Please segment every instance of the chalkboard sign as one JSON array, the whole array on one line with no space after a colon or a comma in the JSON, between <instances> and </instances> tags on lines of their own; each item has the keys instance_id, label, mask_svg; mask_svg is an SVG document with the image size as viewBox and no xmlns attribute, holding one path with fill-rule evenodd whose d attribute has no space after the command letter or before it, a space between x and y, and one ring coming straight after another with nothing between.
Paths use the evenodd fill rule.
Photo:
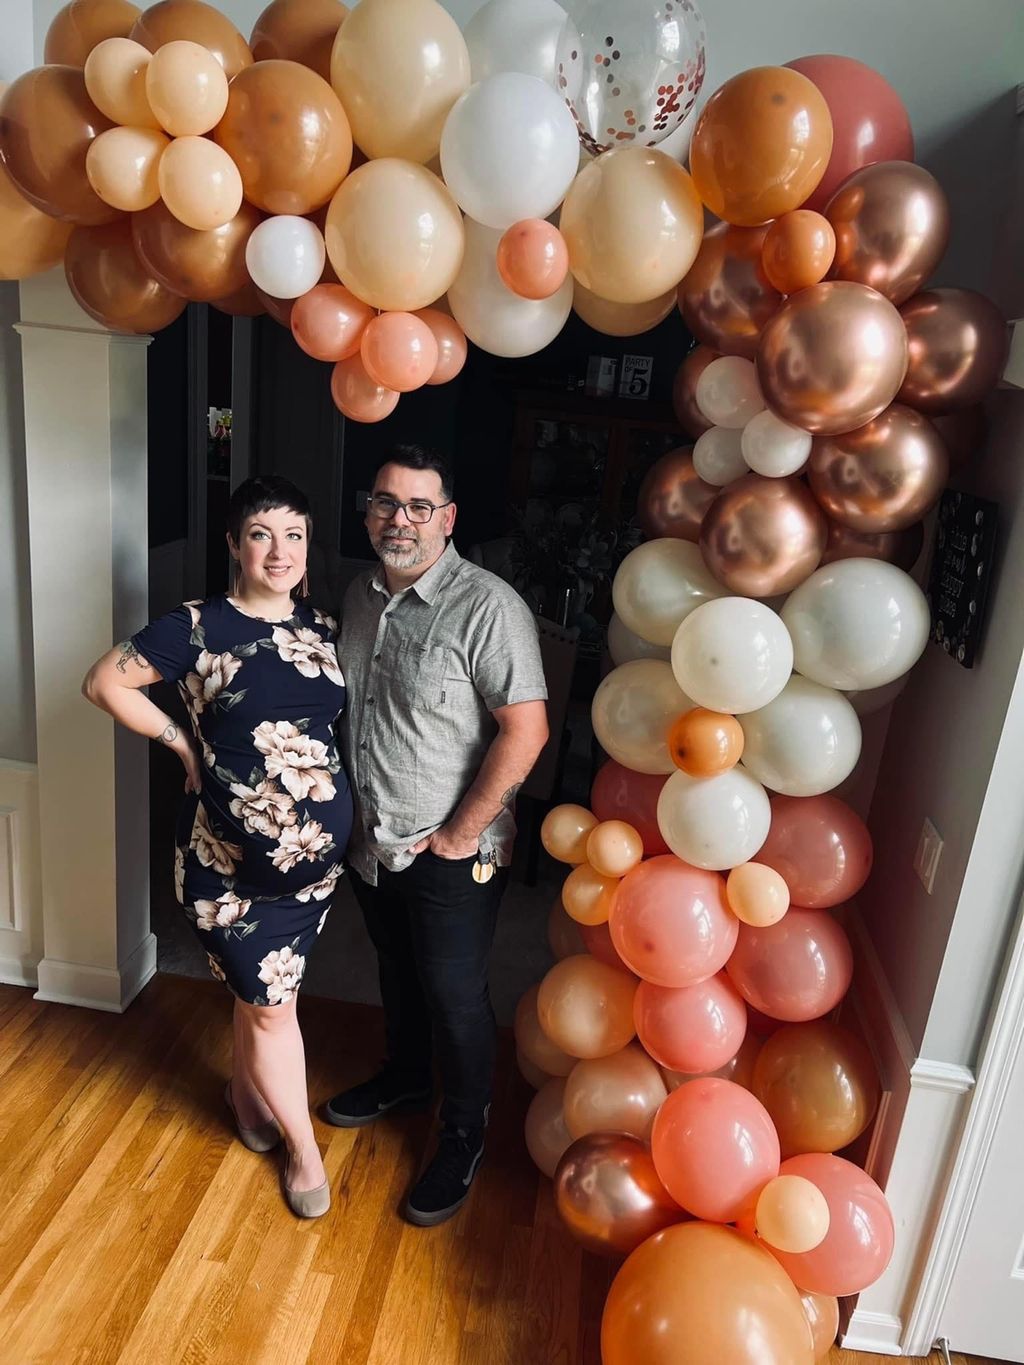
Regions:
<instances>
[{"instance_id":1,"label":"chalkboard sign","mask_svg":"<svg viewBox=\"0 0 1024 1365\"><path fill-rule=\"evenodd\" d=\"M946 490L939 505L934 552L928 589L932 623L931 638L962 666L971 668L975 659L993 564L997 515L997 504L960 491Z\"/></svg>"}]
</instances>

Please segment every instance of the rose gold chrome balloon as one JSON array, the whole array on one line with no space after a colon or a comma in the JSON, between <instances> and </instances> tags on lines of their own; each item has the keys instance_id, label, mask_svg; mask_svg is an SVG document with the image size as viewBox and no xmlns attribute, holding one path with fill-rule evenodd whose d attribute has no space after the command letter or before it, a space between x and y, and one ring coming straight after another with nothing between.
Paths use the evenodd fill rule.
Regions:
<instances>
[{"instance_id":1,"label":"rose gold chrome balloon","mask_svg":"<svg viewBox=\"0 0 1024 1365\"><path fill-rule=\"evenodd\" d=\"M823 283L791 295L766 325L757 354L757 374L768 406L786 421L818 435L850 431L872 420L894 399L907 369L907 339L898 310L879 293L863 284L837 281Z\"/></svg>"},{"instance_id":2,"label":"rose gold chrome balloon","mask_svg":"<svg viewBox=\"0 0 1024 1365\"><path fill-rule=\"evenodd\" d=\"M832 520L860 532L898 531L918 522L937 501L948 479L949 457L941 436L922 414L896 402L864 426L844 434L815 437L808 469L809 483L816 500Z\"/></svg>"},{"instance_id":3,"label":"rose gold chrome balloon","mask_svg":"<svg viewBox=\"0 0 1024 1365\"><path fill-rule=\"evenodd\" d=\"M650 1152L639 1139L620 1133L596 1133L576 1140L563 1155L555 1174L554 1188L557 1207L570 1232L589 1250L612 1256L627 1255L654 1233L687 1217L665 1189L656 1172Z\"/></svg>"},{"instance_id":4,"label":"rose gold chrome balloon","mask_svg":"<svg viewBox=\"0 0 1024 1365\"><path fill-rule=\"evenodd\" d=\"M949 203L939 183L926 169L910 162L888 161L861 169L847 179L829 201L824 213L837 234L832 278L867 284L898 305L910 297L930 276L945 253L950 231Z\"/></svg>"},{"instance_id":5,"label":"rose gold chrome balloon","mask_svg":"<svg viewBox=\"0 0 1024 1365\"><path fill-rule=\"evenodd\" d=\"M666 453L647 473L639 491L636 518L645 534L651 538L672 537L697 543L704 514L719 493L719 489L703 481L697 474L693 464L691 447L681 447Z\"/></svg>"},{"instance_id":6,"label":"rose gold chrome balloon","mask_svg":"<svg viewBox=\"0 0 1024 1365\"><path fill-rule=\"evenodd\" d=\"M788 592L808 578L820 562L826 540L826 525L824 516L804 484L798 478L767 478L751 473L723 489L704 516L699 543L705 562L718 580L738 595L765 598Z\"/></svg>"},{"instance_id":7,"label":"rose gold chrome balloon","mask_svg":"<svg viewBox=\"0 0 1024 1365\"><path fill-rule=\"evenodd\" d=\"M920 556L924 538L923 524L919 522L903 530L874 533L859 532L830 520L828 524L828 536L821 566L846 558L875 558L891 563L909 572Z\"/></svg>"},{"instance_id":8,"label":"rose gold chrome balloon","mask_svg":"<svg viewBox=\"0 0 1024 1365\"><path fill-rule=\"evenodd\" d=\"M720 353L700 343L685 358L677 371L673 385L672 402L677 419L684 430L695 439L712 426L703 415L697 405L695 393L697 383L704 370Z\"/></svg>"},{"instance_id":9,"label":"rose gold chrome balloon","mask_svg":"<svg viewBox=\"0 0 1024 1365\"><path fill-rule=\"evenodd\" d=\"M909 300L900 308L909 341L909 366L898 399L927 413L949 413L975 404L994 387L1002 372L1008 349L1008 331L1002 315L991 301L977 292L962 289L944 288L924 291Z\"/></svg>"},{"instance_id":10,"label":"rose gold chrome balloon","mask_svg":"<svg viewBox=\"0 0 1024 1365\"><path fill-rule=\"evenodd\" d=\"M946 445L952 468L958 468L983 452L987 440L988 426L984 410L980 405L947 414L933 414L930 419Z\"/></svg>"},{"instance_id":11,"label":"rose gold chrome balloon","mask_svg":"<svg viewBox=\"0 0 1024 1365\"><path fill-rule=\"evenodd\" d=\"M679 308L689 329L698 340L722 353L754 358L762 329L781 304L783 296L770 285L762 267L762 251L768 227L743 228L720 223L706 233L694 263L678 287Z\"/></svg>"}]
</instances>

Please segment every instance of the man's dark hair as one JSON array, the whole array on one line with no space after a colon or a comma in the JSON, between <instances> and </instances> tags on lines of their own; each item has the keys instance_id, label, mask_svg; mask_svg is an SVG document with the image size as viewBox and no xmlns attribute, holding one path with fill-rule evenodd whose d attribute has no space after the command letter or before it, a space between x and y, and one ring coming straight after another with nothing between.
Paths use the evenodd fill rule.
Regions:
<instances>
[{"instance_id":1,"label":"man's dark hair","mask_svg":"<svg viewBox=\"0 0 1024 1365\"><path fill-rule=\"evenodd\" d=\"M312 530L312 518L307 497L295 484L285 478L274 475L256 475L245 480L236 488L231 496L227 511L227 528L236 546L240 543L241 529L248 518L274 509L287 509L304 518L308 540Z\"/></svg>"},{"instance_id":2,"label":"man's dark hair","mask_svg":"<svg viewBox=\"0 0 1024 1365\"><path fill-rule=\"evenodd\" d=\"M443 498L447 501L453 500L454 484L452 468L447 458L435 449L418 444L396 444L379 464L378 471L386 465L393 464L416 470L430 470L436 473L440 479Z\"/></svg>"}]
</instances>

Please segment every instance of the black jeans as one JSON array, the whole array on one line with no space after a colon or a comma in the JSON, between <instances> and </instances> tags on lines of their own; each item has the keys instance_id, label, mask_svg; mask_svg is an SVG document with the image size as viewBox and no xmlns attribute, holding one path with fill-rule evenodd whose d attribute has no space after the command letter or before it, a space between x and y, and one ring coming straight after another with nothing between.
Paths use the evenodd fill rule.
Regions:
<instances>
[{"instance_id":1,"label":"black jeans","mask_svg":"<svg viewBox=\"0 0 1024 1365\"><path fill-rule=\"evenodd\" d=\"M477 859L444 860L428 850L418 855L410 867L396 873L379 866L377 887L371 887L353 872L352 885L378 956L381 993L386 1015L389 1066L415 1086L430 1087L432 1078L432 1052L436 1045L443 1090L442 1122L459 1127L484 1127L491 1096L496 1048L496 1031L488 984L488 967L498 908L508 877L507 868L496 868L493 877L482 885L472 877Z\"/></svg>"}]
</instances>

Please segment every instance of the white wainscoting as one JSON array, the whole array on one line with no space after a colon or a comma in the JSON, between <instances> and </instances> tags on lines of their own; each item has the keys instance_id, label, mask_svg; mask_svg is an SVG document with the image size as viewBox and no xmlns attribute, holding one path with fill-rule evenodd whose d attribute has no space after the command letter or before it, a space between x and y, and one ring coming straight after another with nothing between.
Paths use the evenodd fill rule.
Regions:
<instances>
[{"instance_id":1,"label":"white wainscoting","mask_svg":"<svg viewBox=\"0 0 1024 1365\"><path fill-rule=\"evenodd\" d=\"M43 954L43 929L41 887L37 769L36 765L0 758L0 982L34 987L37 983L37 966Z\"/></svg>"}]
</instances>

